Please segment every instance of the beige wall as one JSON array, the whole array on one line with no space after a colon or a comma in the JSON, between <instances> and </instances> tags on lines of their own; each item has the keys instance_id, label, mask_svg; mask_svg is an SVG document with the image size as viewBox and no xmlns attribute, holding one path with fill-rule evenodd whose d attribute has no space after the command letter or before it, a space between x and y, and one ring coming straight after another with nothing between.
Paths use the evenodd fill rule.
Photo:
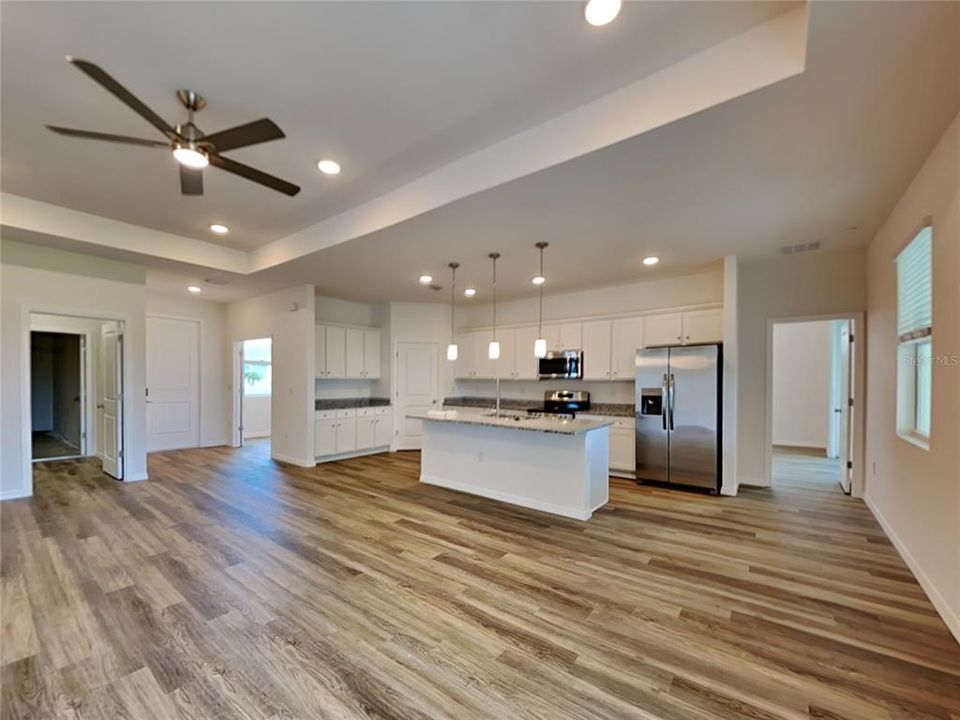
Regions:
<instances>
[{"instance_id":1,"label":"beige wall","mask_svg":"<svg viewBox=\"0 0 960 720\"><path fill-rule=\"evenodd\" d=\"M835 252L820 251L807 254L771 258L740 264L738 274L738 454L737 461L739 482L743 484L766 485L766 382L768 343L768 321L772 319L815 316L865 311L866 307L866 253L862 250Z\"/></svg>"},{"instance_id":2,"label":"beige wall","mask_svg":"<svg viewBox=\"0 0 960 720\"><path fill-rule=\"evenodd\" d=\"M960 640L960 178L960 116L956 118L869 246L867 421L867 459L866 500L955 634ZM941 361L933 366L933 396L930 447L927 451L898 438L895 428L897 353L895 256L925 220L932 220L934 233L933 250L933 351Z\"/></svg>"},{"instance_id":3,"label":"beige wall","mask_svg":"<svg viewBox=\"0 0 960 720\"><path fill-rule=\"evenodd\" d=\"M773 415L772 437L774 445L783 445L826 449L828 442L828 429L831 370L831 348L832 326L830 321L790 323L777 324L774 328L773 351Z\"/></svg>"}]
</instances>

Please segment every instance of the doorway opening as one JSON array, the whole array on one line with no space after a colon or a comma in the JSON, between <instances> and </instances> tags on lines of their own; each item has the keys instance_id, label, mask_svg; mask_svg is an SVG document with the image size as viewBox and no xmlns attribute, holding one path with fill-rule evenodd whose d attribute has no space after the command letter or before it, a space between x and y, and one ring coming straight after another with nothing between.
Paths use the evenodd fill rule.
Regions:
<instances>
[{"instance_id":1,"label":"doorway opening","mask_svg":"<svg viewBox=\"0 0 960 720\"><path fill-rule=\"evenodd\" d=\"M799 486L810 489L838 489L847 494L852 493L859 464L856 459L859 442L857 408L858 359L855 352L855 319L848 317L823 319L776 321L771 324L768 370L769 406L767 428L768 479L773 486Z\"/></svg>"},{"instance_id":2,"label":"doorway opening","mask_svg":"<svg viewBox=\"0 0 960 720\"><path fill-rule=\"evenodd\" d=\"M237 414L235 425L235 446L242 446L251 442L270 448L272 417L272 338L257 338L235 342L235 386L238 390Z\"/></svg>"},{"instance_id":3,"label":"doorway opening","mask_svg":"<svg viewBox=\"0 0 960 720\"><path fill-rule=\"evenodd\" d=\"M24 408L30 443L30 460L31 464L88 459L98 464L101 471L117 479L123 479L123 325L121 321L32 312L29 316L29 348L28 380Z\"/></svg>"}]
</instances>

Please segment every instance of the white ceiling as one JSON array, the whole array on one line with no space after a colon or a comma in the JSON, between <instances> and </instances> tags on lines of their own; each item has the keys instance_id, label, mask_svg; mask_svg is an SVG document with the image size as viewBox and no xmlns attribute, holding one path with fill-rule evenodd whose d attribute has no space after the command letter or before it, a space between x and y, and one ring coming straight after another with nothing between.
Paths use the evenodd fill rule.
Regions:
<instances>
[{"instance_id":1,"label":"white ceiling","mask_svg":"<svg viewBox=\"0 0 960 720\"><path fill-rule=\"evenodd\" d=\"M462 264L457 282L489 285L489 250L503 252L497 287L503 297L530 294L538 239L551 242L546 258L550 292L690 271L730 253L750 257L773 253L782 245L821 239L826 251L867 243L960 106L960 3L817 3L811 13L804 73L622 142L451 203L398 224L248 276L212 272L153 259L147 281L153 288L183 294L185 282L216 275L231 281L226 287L208 287L204 297L229 300L302 282L314 283L320 293L363 301L447 299L415 283L420 272L432 272L446 286L450 259ZM391 74L406 90L394 92L375 118L349 104L354 96L371 108L384 76L371 64L350 65L357 88L339 87L334 113L344 134L359 143L341 155L300 148L300 157L271 155L267 150L297 143L290 128L306 129L324 103L316 98L309 115L282 115L296 105L281 99L289 90L286 77L269 113L291 138L247 152L263 155L262 167L306 186L294 201L254 188L251 194L234 187L204 197L203 208L181 209L173 168L165 178L117 184L102 165L85 182L83 202L70 206L65 189L86 175L64 160L27 171L23 157L8 174L9 143L33 133L26 111L8 125L8 4L3 4L3 190L97 213L97 203L119 191L130 194L101 214L188 236L198 233L162 223L237 222L203 214L223 202L258 228L252 235L230 234L240 247L251 247L350 206L409 178L634 79L623 66L638 46L656 48L636 66L647 72L711 41L700 26L703 19L719 35L764 19L750 13L774 4L629 4L605 36L581 23L578 4L526 3L514 9L527 29L510 34L512 45L483 60L484 50L512 4L425 5L393 3L367 5L367 22L376 27L399 26L408 38L437 25L433 11L444 6L460 34L456 42L424 41L406 47L391 33L381 31L394 56L378 55L380 66L458 68L469 93L433 77L434 85ZM83 107L116 132L137 133L145 124L60 60L67 75L56 80L55 104ZM265 115L231 68L242 53L225 46L215 68L231 111L215 128ZM109 59L87 52L168 117L163 92L146 93L118 70L132 67L167 87L129 47L116 45ZM370 31L340 5L304 6L340 28L329 41L348 48ZM311 169L319 154L336 155L352 168L331 187ZM653 252L664 259L655 270L641 267L640 258ZM84 151L69 162L114 163ZM66 114L39 120L92 127ZM264 80L277 69L266 60L253 75ZM158 57L165 45L158 29L156 41L143 44ZM336 144L318 129L307 145ZM119 258L125 252L90 246L81 249ZM71 31L58 17L59 28L41 33L56 38ZM61 239L20 237L65 247L77 246ZM304 156L311 162L304 175L293 174ZM9 181L8 176L37 188L36 195ZM523 32L552 39L531 44ZM637 9L653 13L634 26ZM572 29L561 11L578 13ZM14 92L46 96L19 84ZM317 7L339 9L328 19ZM431 105L430 91L446 101Z\"/></svg>"},{"instance_id":2,"label":"white ceiling","mask_svg":"<svg viewBox=\"0 0 960 720\"><path fill-rule=\"evenodd\" d=\"M2 4L2 179L3 191L163 231L244 249L256 248L379 195L448 162L589 101L791 8L790 3L631 3L612 26L594 29L584 22L580 3L520 2L192 3L176 7L167 2L45 2ZM43 127L50 124L153 138L156 130L63 60L68 54L97 63L171 123L184 119L174 91L183 86L203 93L209 104L196 121L207 133L268 116L285 131L287 139L230 152L230 156L302 186L301 194L292 199L213 169L207 171L204 198L180 196L176 162L163 150L116 146L55 136ZM318 174L315 162L324 156L339 160L344 171L334 179ZM216 221L232 228L227 237L213 235L207 228Z\"/></svg>"}]
</instances>

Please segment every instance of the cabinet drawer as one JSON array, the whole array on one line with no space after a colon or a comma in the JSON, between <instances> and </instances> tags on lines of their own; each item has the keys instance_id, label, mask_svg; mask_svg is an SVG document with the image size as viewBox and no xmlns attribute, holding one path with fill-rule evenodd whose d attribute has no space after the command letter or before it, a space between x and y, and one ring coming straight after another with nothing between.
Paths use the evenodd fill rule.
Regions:
<instances>
[{"instance_id":1,"label":"cabinet drawer","mask_svg":"<svg viewBox=\"0 0 960 720\"><path fill-rule=\"evenodd\" d=\"M315 420L325 420L332 419L336 417L336 410L323 410L315 412Z\"/></svg>"},{"instance_id":2,"label":"cabinet drawer","mask_svg":"<svg viewBox=\"0 0 960 720\"><path fill-rule=\"evenodd\" d=\"M336 410L336 418L353 418L357 416L357 410L353 408L348 409L342 409Z\"/></svg>"},{"instance_id":3,"label":"cabinet drawer","mask_svg":"<svg viewBox=\"0 0 960 720\"><path fill-rule=\"evenodd\" d=\"M356 412L357 417L370 417L376 415L376 408L367 407L365 408L358 408Z\"/></svg>"},{"instance_id":4,"label":"cabinet drawer","mask_svg":"<svg viewBox=\"0 0 960 720\"><path fill-rule=\"evenodd\" d=\"M384 406L386 407L381 407L375 408L377 415L389 415L392 411L392 407L388 406Z\"/></svg>"}]
</instances>

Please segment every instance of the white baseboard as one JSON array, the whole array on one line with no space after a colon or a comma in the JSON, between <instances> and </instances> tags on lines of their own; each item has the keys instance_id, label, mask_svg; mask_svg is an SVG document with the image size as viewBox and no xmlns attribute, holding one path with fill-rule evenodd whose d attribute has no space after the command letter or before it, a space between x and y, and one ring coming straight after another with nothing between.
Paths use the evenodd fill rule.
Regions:
<instances>
[{"instance_id":1,"label":"white baseboard","mask_svg":"<svg viewBox=\"0 0 960 720\"><path fill-rule=\"evenodd\" d=\"M385 445L349 452L324 456L318 456L316 459L316 464L322 464L328 462L343 460L358 457L389 452L389 446Z\"/></svg>"},{"instance_id":2,"label":"white baseboard","mask_svg":"<svg viewBox=\"0 0 960 720\"><path fill-rule=\"evenodd\" d=\"M267 437L271 437L271 430L266 430L268 431L245 433L244 436L244 440L251 439L255 439Z\"/></svg>"},{"instance_id":3,"label":"white baseboard","mask_svg":"<svg viewBox=\"0 0 960 720\"><path fill-rule=\"evenodd\" d=\"M273 452L271 454L271 458L285 463L301 467L313 467L317 464L314 459L305 460L300 458L296 458Z\"/></svg>"},{"instance_id":4,"label":"white baseboard","mask_svg":"<svg viewBox=\"0 0 960 720\"><path fill-rule=\"evenodd\" d=\"M544 502L532 500L519 496L473 485L421 474L420 482L466 493L523 507L578 520L588 520L592 515L592 511L575 509Z\"/></svg>"},{"instance_id":5,"label":"white baseboard","mask_svg":"<svg viewBox=\"0 0 960 720\"><path fill-rule=\"evenodd\" d=\"M960 616L950 608L946 600L930 579L889 522L872 501L869 495L864 495L863 500L903 559L906 564L953 635L960 643Z\"/></svg>"},{"instance_id":6,"label":"white baseboard","mask_svg":"<svg viewBox=\"0 0 960 720\"><path fill-rule=\"evenodd\" d=\"M19 488L15 489L0 492L0 501L24 498L32 496L32 489L28 488Z\"/></svg>"}]
</instances>

